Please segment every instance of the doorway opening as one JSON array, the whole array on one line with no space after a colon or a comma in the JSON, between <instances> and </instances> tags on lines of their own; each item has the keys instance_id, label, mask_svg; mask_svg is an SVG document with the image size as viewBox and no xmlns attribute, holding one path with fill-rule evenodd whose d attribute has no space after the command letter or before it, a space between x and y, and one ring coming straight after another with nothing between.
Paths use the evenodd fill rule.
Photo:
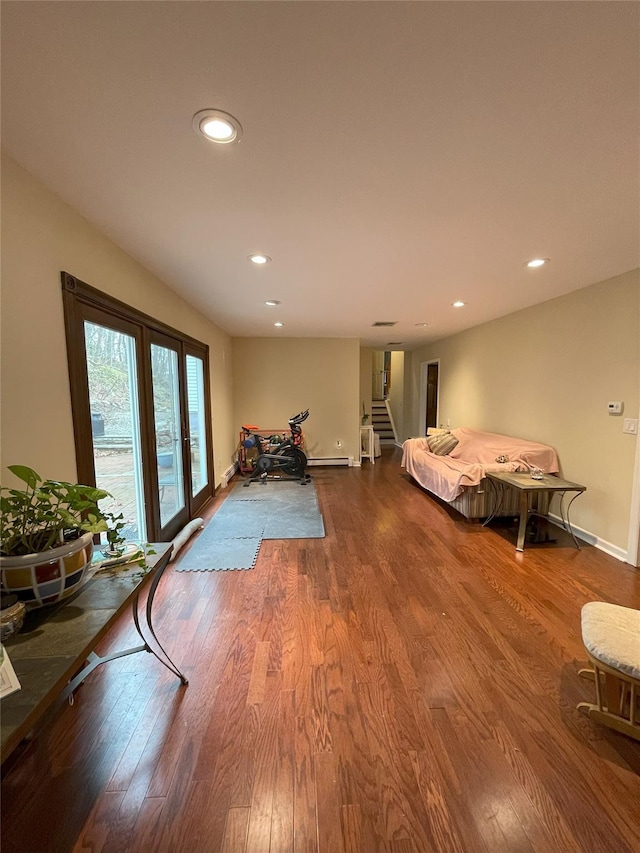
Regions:
<instances>
[{"instance_id":1,"label":"doorway opening","mask_svg":"<svg viewBox=\"0 0 640 853\"><path fill-rule=\"evenodd\" d=\"M439 422L439 377L440 359L421 363L420 384L420 435L427 435L429 428L437 427Z\"/></svg>"}]
</instances>

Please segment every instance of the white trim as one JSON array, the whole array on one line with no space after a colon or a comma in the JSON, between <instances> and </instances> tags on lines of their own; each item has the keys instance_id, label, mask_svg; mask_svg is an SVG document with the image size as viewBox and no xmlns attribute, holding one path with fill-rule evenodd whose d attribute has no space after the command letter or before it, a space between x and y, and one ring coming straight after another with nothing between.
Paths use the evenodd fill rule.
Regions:
<instances>
[{"instance_id":1,"label":"white trim","mask_svg":"<svg viewBox=\"0 0 640 853\"><path fill-rule=\"evenodd\" d=\"M438 363L438 384L437 405L436 426L440 420L440 358L436 358L421 363L420 376L419 399L419 413L418 436L422 437L426 436L426 418L427 402L426 395L427 371L430 364Z\"/></svg>"},{"instance_id":2,"label":"white trim","mask_svg":"<svg viewBox=\"0 0 640 853\"><path fill-rule=\"evenodd\" d=\"M623 562L627 562L627 553L624 549L605 540L571 523L571 527L576 537L592 545L598 549ZM550 513L547 518L562 529L563 525L560 516Z\"/></svg>"},{"instance_id":3,"label":"white trim","mask_svg":"<svg viewBox=\"0 0 640 853\"><path fill-rule=\"evenodd\" d=\"M387 399L384 400L386 408L387 413L392 429L394 436L394 440L396 444L398 439L397 440L398 435L391 408Z\"/></svg>"},{"instance_id":4,"label":"white trim","mask_svg":"<svg viewBox=\"0 0 640 853\"><path fill-rule=\"evenodd\" d=\"M640 436L636 436L636 447L634 473L632 489L627 556L627 562L636 567L640 567Z\"/></svg>"}]
</instances>

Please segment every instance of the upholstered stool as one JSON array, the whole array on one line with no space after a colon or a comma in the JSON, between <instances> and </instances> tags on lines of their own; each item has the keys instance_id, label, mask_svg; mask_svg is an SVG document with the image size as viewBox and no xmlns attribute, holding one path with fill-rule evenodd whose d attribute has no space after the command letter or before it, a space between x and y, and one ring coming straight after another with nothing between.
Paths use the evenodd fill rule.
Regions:
<instances>
[{"instance_id":1,"label":"upholstered stool","mask_svg":"<svg viewBox=\"0 0 640 853\"><path fill-rule=\"evenodd\" d=\"M640 611L634 609L601 602L590 602L583 606L581 616L582 638L593 669L582 669L579 674L589 678L595 682L596 704L580 703L577 708L587 709L590 717L597 722L640 740Z\"/></svg>"}]
</instances>

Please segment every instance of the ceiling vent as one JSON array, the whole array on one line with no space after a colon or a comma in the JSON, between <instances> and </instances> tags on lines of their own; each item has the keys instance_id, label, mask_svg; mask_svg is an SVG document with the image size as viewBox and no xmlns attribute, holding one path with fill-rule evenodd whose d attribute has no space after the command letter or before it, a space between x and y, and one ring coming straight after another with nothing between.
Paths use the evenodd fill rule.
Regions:
<instances>
[{"instance_id":1,"label":"ceiling vent","mask_svg":"<svg viewBox=\"0 0 640 853\"><path fill-rule=\"evenodd\" d=\"M387 342L386 346L400 346L404 345L404 342L394 341L390 342Z\"/></svg>"},{"instance_id":2,"label":"ceiling vent","mask_svg":"<svg viewBox=\"0 0 640 853\"><path fill-rule=\"evenodd\" d=\"M377 321L372 324L373 327L391 327L395 325L399 321Z\"/></svg>"}]
</instances>

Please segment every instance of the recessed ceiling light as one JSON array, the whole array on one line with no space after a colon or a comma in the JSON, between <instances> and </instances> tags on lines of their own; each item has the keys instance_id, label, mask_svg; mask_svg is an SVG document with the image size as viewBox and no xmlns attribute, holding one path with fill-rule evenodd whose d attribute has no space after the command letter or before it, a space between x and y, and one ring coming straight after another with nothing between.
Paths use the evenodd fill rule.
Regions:
<instances>
[{"instance_id":1,"label":"recessed ceiling light","mask_svg":"<svg viewBox=\"0 0 640 853\"><path fill-rule=\"evenodd\" d=\"M540 267L550 262L550 259L546 258L536 258L525 262L525 265L530 268L535 268Z\"/></svg>"},{"instance_id":2,"label":"recessed ceiling light","mask_svg":"<svg viewBox=\"0 0 640 853\"><path fill-rule=\"evenodd\" d=\"M465 306L466 303L462 301L458 300L453 303L452 304L453 307L459 308Z\"/></svg>"},{"instance_id":3,"label":"recessed ceiling light","mask_svg":"<svg viewBox=\"0 0 640 853\"><path fill-rule=\"evenodd\" d=\"M284 324L281 322L276 322L275 321L274 326L279 327L283 327Z\"/></svg>"},{"instance_id":4,"label":"recessed ceiling light","mask_svg":"<svg viewBox=\"0 0 640 853\"><path fill-rule=\"evenodd\" d=\"M415 323L415 326L420 327L427 327L429 323L423 322L419 323Z\"/></svg>"},{"instance_id":5,"label":"recessed ceiling light","mask_svg":"<svg viewBox=\"0 0 640 853\"><path fill-rule=\"evenodd\" d=\"M270 262L271 258L269 256L259 253L255 253L257 254L252 254L248 256L248 260L255 264L259 266L264 265Z\"/></svg>"},{"instance_id":6,"label":"recessed ceiling light","mask_svg":"<svg viewBox=\"0 0 640 853\"><path fill-rule=\"evenodd\" d=\"M213 109L206 109L196 113L193 119L193 129L208 140L221 144L227 144L240 141L243 132L241 124L236 118L225 112Z\"/></svg>"},{"instance_id":7,"label":"recessed ceiling light","mask_svg":"<svg viewBox=\"0 0 640 853\"><path fill-rule=\"evenodd\" d=\"M279 302L281 301L275 300L266 300L265 303L268 306L276 306L282 303Z\"/></svg>"}]
</instances>

